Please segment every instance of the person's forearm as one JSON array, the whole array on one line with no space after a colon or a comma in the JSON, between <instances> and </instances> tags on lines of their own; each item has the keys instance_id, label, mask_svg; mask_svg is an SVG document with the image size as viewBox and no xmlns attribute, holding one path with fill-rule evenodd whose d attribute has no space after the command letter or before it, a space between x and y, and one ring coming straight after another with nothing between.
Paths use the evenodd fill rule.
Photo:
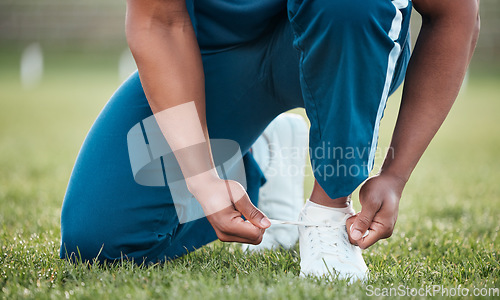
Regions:
<instances>
[{"instance_id":1,"label":"person's forearm","mask_svg":"<svg viewBox=\"0 0 500 300\"><path fill-rule=\"evenodd\" d=\"M154 7L138 4L133 1L129 1L129 8L127 12L127 40L138 67L140 77L146 96L160 128L175 155L183 173L189 188L197 184L189 184L193 181L204 181L199 177L217 178L217 174L214 168L209 146L205 112L204 76L200 52L192 24L184 4L169 4L161 3Z\"/></svg>"},{"instance_id":2,"label":"person's forearm","mask_svg":"<svg viewBox=\"0 0 500 300\"><path fill-rule=\"evenodd\" d=\"M408 67L399 115L393 135L390 149L382 166L381 173L391 174L406 182L421 156L445 119L457 96L474 49L479 31L479 18L475 1L463 0L465 1L447 1L449 9L441 11L427 10L425 1L422 8L423 24L415 48Z\"/></svg>"}]
</instances>

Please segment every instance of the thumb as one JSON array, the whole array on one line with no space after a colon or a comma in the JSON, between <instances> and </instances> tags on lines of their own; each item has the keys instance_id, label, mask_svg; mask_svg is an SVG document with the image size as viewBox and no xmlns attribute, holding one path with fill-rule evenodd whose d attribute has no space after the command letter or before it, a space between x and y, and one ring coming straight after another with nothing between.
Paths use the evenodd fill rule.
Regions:
<instances>
[{"instance_id":1,"label":"thumb","mask_svg":"<svg viewBox=\"0 0 500 300\"><path fill-rule=\"evenodd\" d=\"M242 198L234 202L235 208L249 221L254 225L259 228L264 229L270 227L271 223L267 216L257 208L253 204L250 200L247 194L245 193Z\"/></svg>"},{"instance_id":2,"label":"thumb","mask_svg":"<svg viewBox=\"0 0 500 300\"><path fill-rule=\"evenodd\" d=\"M362 207L362 209L360 213L355 217L355 220L350 230L350 235L353 240L358 241L363 238L364 233L369 229L373 219L376 213L376 209L372 208L374 207L364 206L366 207Z\"/></svg>"}]
</instances>

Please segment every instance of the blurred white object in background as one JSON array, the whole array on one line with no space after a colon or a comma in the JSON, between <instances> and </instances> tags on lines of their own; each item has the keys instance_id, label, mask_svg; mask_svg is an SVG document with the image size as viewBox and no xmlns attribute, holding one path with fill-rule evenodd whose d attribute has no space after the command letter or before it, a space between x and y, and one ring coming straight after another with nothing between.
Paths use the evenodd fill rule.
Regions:
<instances>
[{"instance_id":1,"label":"blurred white object in background","mask_svg":"<svg viewBox=\"0 0 500 300\"><path fill-rule=\"evenodd\" d=\"M119 78L120 81L124 81L126 79L137 69L135 61L129 49L127 48L122 51L122 52L120 56L118 68L118 72Z\"/></svg>"},{"instance_id":2,"label":"blurred white object in background","mask_svg":"<svg viewBox=\"0 0 500 300\"><path fill-rule=\"evenodd\" d=\"M32 43L25 48L23 52L21 57L20 68L20 77L21 83L24 89L27 90L35 88L40 82L42 78L44 69L44 64L43 53L41 47L39 43Z\"/></svg>"}]
</instances>

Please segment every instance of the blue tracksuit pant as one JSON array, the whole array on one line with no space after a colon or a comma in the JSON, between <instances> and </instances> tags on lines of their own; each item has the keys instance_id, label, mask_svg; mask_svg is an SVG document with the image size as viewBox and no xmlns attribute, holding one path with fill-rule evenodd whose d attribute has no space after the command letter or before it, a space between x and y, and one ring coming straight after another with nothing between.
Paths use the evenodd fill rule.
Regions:
<instances>
[{"instance_id":1,"label":"blue tracksuit pant","mask_svg":"<svg viewBox=\"0 0 500 300\"><path fill-rule=\"evenodd\" d=\"M262 173L247 150L276 115L293 108L305 107L310 123L310 152L315 178L331 198L349 195L368 175L373 166L379 127L387 98L403 80L409 56L409 22L412 4L407 0L258 0L188 0L187 4L201 50L205 75L207 120L210 138L236 140L244 154L247 188L252 201L257 202L258 190L264 179ZM136 72L116 91L92 126L77 158L64 200L61 219L62 231L61 257L80 256L85 260L97 257L101 260L128 258L140 262L154 262L178 257L217 238L206 218L179 224L168 186L143 186L134 181L127 146L127 134L134 125L152 114Z\"/></svg>"}]
</instances>

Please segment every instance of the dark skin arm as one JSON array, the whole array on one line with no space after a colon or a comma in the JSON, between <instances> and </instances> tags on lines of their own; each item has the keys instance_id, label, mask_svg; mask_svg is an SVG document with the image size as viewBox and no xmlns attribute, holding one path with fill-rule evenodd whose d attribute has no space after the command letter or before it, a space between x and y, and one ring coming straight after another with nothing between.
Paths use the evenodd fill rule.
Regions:
<instances>
[{"instance_id":1,"label":"dark skin arm","mask_svg":"<svg viewBox=\"0 0 500 300\"><path fill-rule=\"evenodd\" d=\"M204 75L201 55L192 24L184 0L127 0L126 39L137 64L142 85L150 106L160 127L180 166L189 190L200 203L208 219L215 230L220 240L257 244L261 242L264 230L270 226L269 220L251 202L243 187L235 181L220 179L215 170L210 148L205 111L205 98ZM203 145L191 151L193 145ZM241 219L243 214L248 222Z\"/></svg>"},{"instance_id":2,"label":"dark skin arm","mask_svg":"<svg viewBox=\"0 0 500 300\"><path fill-rule=\"evenodd\" d=\"M422 27L414 50L408 66L401 105L390 148L379 174L367 180L360 189L361 212L347 222L348 229L354 223L353 228L349 231L351 242L365 249L380 240L391 236L396 222L399 203L404 187L417 163L448 114L457 96L475 47L479 32L478 0L413 0L414 7L422 16ZM369 229L371 233L363 239L360 234Z\"/></svg>"}]
</instances>

